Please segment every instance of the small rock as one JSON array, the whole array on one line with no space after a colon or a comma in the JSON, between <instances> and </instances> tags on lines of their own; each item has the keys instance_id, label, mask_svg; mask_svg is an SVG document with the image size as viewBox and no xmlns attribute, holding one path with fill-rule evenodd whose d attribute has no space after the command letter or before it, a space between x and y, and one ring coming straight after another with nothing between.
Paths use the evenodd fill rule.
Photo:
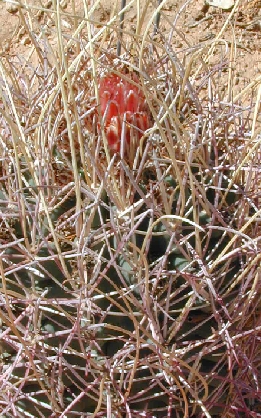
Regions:
<instances>
[{"instance_id":1,"label":"small rock","mask_svg":"<svg viewBox=\"0 0 261 419\"><path fill-rule=\"evenodd\" d=\"M14 14L18 12L18 7L17 5L12 3L6 2L6 9L9 13Z\"/></svg>"},{"instance_id":2,"label":"small rock","mask_svg":"<svg viewBox=\"0 0 261 419\"><path fill-rule=\"evenodd\" d=\"M41 20L44 14L43 10L39 10L36 15L39 22Z\"/></svg>"},{"instance_id":3,"label":"small rock","mask_svg":"<svg viewBox=\"0 0 261 419\"><path fill-rule=\"evenodd\" d=\"M26 31L24 27L22 26L19 31L17 37L19 39L20 39L25 35Z\"/></svg>"},{"instance_id":4,"label":"small rock","mask_svg":"<svg viewBox=\"0 0 261 419\"><path fill-rule=\"evenodd\" d=\"M206 3L211 6L217 7L226 10L230 10L234 6L235 2L234 0L206 0Z\"/></svg>"},{"instance_id":5,"label":"small rock","mask_svg":"<svg viewBox=\"0 0 261 419\"><path fill-rule=\"evenodd\" d=\"M44 6L46 7L44 8L50 9L52 6L52 0L48 0Z\"/></svg>"},{"instance_id":6,"label":"small rock","mask_svg":"<svg viewBox=\"0 0 261 419\"><path fill-rule=\"evenodd\" d=\"M203 3L201 2L198 4L197 9L198 10L194 18L195 21L199 21L204 18L207 13L209 9L209 4L208 4L204 1Z\"/></svg>"},{"instance_id":7,"label":"small rock","mask_svg":"<svg viewBox=\"0 0 261 419\"><path fill-rule=\"evenodd\" d=\"M3 42L1 54L3 51L5 53L9 51L10 49L10 43L9 42L5 42L4 44Z\"/></svg>"},{"instance_id":8,"label":"small rock","mask_svg":"<svg viewBox=\"0 0 261 419\"><path fill-rule=\"evenodd\" d=\"M31 43L31 40L28 36L26 37L21 40L22 45L27 45Z\"/></svg>"}]
</instances>

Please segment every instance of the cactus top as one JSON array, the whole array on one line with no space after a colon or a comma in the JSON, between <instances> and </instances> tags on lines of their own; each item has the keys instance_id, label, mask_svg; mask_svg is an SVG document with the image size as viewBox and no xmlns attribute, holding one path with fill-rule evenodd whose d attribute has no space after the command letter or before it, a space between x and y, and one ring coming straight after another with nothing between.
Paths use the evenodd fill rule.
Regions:
<instances>
[{"instance_id":1,"label":"cactus top","mask_svg":"<svg viewBox=\"0 0 261 419\"><path fill-rule=\"evenodd\" d=\"M129 146L132 140L135 142L136 140L141 138L145 130L149 128L150 125L148 109L144 94L139 86L126 79L112 73L100 79L99 86L99 91L101 110L102 113L105 132L110 150L114 152L120 152L121 140L125 138L125 147ZM134 72L131 77L134 82L138 84L139 78ZM125 122L124 130L123 128L124 120Z\"/></svg>"}]
</instances>

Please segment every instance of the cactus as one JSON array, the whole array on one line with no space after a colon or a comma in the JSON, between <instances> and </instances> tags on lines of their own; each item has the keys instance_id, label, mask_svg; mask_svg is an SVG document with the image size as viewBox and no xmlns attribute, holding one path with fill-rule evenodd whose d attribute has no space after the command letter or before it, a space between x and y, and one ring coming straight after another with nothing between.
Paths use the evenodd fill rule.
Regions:
<instances>
[{"instance_id":1,"label":"cactus","mask_svg":"<svg viewBox=\"0 0 261 419\"><path fill-rule=\"evenodd\" d=\"M191 417L232 416L232 405L239 417L245 411L251 418L258 409L258 341L254 332L255 310L261 305L258 290L259 215L255 194L257 181L248 166L255 167L258 139L250 151L238 144L247 144L248 134L247 122L238 128L234 107L217 99L215 103L206 96L204 89L205 72L209 70L209 87L213 98L218 98L218 76L215 65L207 64L200 70L195 70L192 61L186 72L172 50L165 50L164 59L160 60L162 45L145 33L148 50L140 45L132 58L125 52L115 60L91 40L90 54L84 49L73 58L68 52L77 36L85 40L85 29L79 25L77 35L60 48L58 62L54 51L31 73L26 73L13 59L1 62L1 164L0 168L1 248L1 358L2 364L1 415L18 417L104 417ZM57 6L55 26L61 42L62 34ZM245 379L239 365L247 365L251 366ZM245 344L247 338L256 351L256 357ZM40 43L36 52L43 58L44 52ZM238 103L237 112L244 116L244 109ZM31 91L28 86L37 82L37 89ZM50 53L50 44L44 45Z\"/></svg>"}]
</instances>

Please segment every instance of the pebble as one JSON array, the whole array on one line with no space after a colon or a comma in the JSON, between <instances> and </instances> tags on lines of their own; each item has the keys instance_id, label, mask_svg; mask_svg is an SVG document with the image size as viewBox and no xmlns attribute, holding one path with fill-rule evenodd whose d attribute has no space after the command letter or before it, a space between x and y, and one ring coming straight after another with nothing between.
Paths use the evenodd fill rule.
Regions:
<instances>
[{"instance_id":1,"label":"pebble","mask_svg":"<svg viewBox=\"0 0 261 419\"><path fill-rule=\"evenodd\" d=\"M26 37L22 39L21 42L22 45L27 45L31 43L31 39L28 37Z\"/></svg>"},{"instance_id":2,"label":"pebble","mask_svg":"<svg viewBox=\"0 0 261 419\"><path fill-rule=\"evenodd\" d=\"M6 9L9 13L14 14L18 12L18 7L17 5L12 3L6 2Z\"/></svg>"},{"instance_id":3,"label":"pebble","mask_svg":"<svg viewBox=\"0 0 261 419\"><path fill-rule=\"evenodd\" d=\"M234 6L235 2L234 0L206 0L206 2L208 5L220 8L224 10L229 10Z\"/></svg>"},{"instance_id":4,"label":"pebble","mask_svg":"<svg viewBox=\"0 0 261 419\"><path fill-rule=\"evenodd\" d=\"M25 35L26 31L24 27L22 26L19 31L17 37L19 39L20 39Z\"/></svg>"}]
</instances>

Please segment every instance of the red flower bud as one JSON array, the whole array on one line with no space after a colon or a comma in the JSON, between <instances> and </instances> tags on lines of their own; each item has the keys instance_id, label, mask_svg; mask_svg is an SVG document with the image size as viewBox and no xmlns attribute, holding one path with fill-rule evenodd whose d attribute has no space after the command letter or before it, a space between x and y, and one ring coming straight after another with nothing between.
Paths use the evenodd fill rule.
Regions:
<instances>
[{"instance_id":1,"label":"red flower bud","mask_svg":"<svg viewBox=\"0 0 261 419\"><path fill-rule=\"evenodd\" d=\"M104 119L104 127L109 147L112 151L116 152L120 151L120 147L124 120L126 122L125 129L125 141L128 146L132 140L131 135L132 134L133 140L140 139L144 133L150 126L149 113L144 94L139 86L137 86L115 74L110 74L100 79L99 91L101 110L102 115ZM137 75L133 73L132 78L137 84L139 80Z\"/></svg>"}]
</instances>

